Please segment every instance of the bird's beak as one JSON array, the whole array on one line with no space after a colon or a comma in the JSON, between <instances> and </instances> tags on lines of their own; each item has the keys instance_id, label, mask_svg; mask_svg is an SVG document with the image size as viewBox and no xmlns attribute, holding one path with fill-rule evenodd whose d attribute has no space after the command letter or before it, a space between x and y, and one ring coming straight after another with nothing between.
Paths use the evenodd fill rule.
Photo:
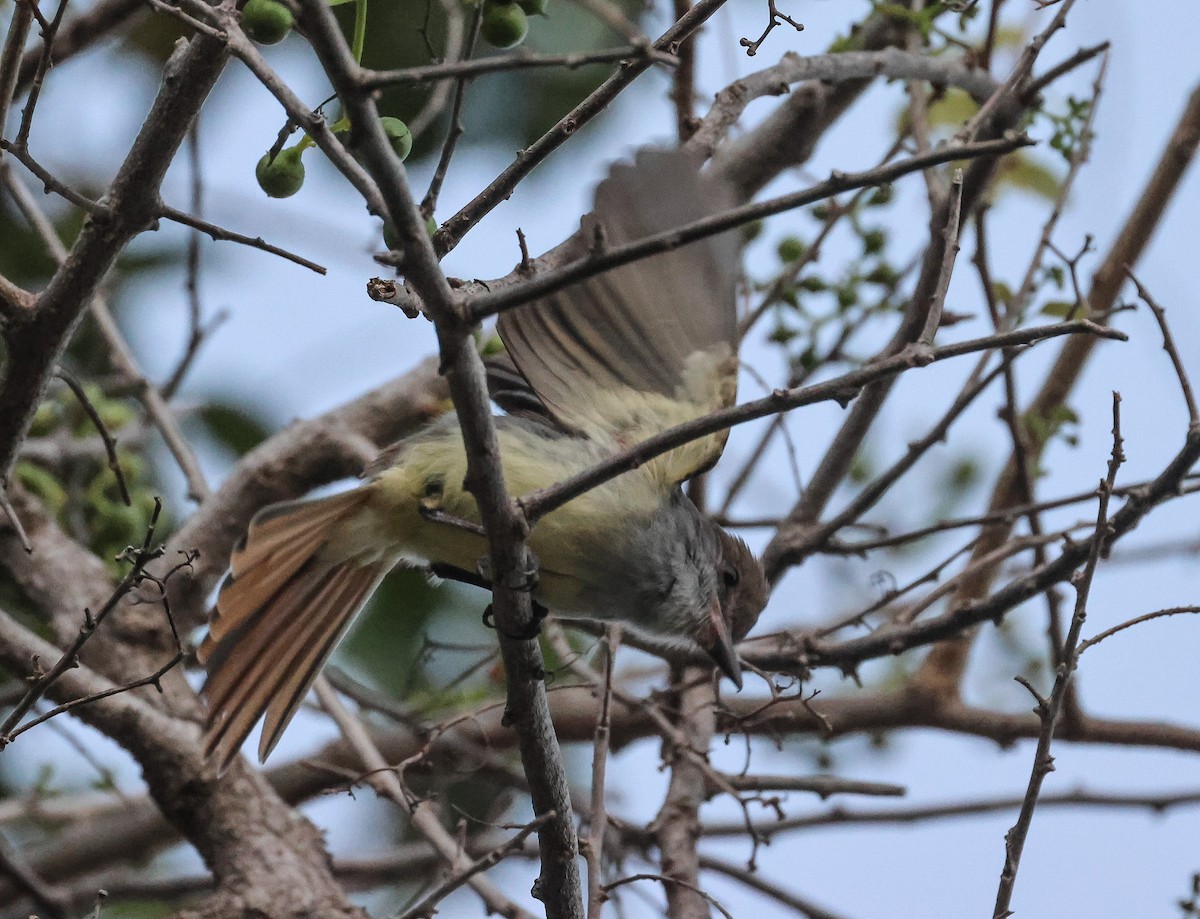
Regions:
<instances>
[{"instance_id":1,"label":"bird's beak","mask_svg":"<svg viewBox=\"0 0 1200 919\"><path fill-rule=\"evenodd\" d=\"M742 690L743 682L741 672L741 665L727 626L724 620L719 602L714 602L708 611L713 641L705 650L722 672L726 676L734 683L738 690Z\"/></svg>"}]
</instances>

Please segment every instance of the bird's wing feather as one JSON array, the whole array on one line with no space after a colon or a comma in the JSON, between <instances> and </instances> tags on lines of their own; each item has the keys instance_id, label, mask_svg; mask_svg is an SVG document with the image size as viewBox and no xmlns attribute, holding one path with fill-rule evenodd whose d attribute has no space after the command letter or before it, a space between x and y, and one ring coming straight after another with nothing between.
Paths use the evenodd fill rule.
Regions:
<instances>
[{"instance_id":1,"label":"bird's wing feather","mask_svg":"<svg viewBox=\"0 0 1200 919\"><path fill-rule=\"evenodd\" d=\"M604 273L502 314L497 327L511 360L554 420L568 430L626 445L733 403L736 396L736 314L735 291L738 251L737 235L728 231ZM626 243L688 224L734 205L732 190L699 171L695 158L681 151L642 151L634 164L617 166L597 189L594 211L583 219L583 240L594 239L600 227L609 245ZM679 482L711 466L724 447L724 432L667 454L659 462L667 480Z\"/></svg>"}]
</instances>

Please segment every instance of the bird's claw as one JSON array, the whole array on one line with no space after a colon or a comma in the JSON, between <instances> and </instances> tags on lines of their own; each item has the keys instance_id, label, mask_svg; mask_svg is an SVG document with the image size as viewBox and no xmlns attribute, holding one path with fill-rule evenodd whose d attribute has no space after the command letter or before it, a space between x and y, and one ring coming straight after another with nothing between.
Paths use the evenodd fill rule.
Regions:
<instances>
[{"instance_id":1,"label":"bird's claw","mask_svg":"<svg viewBox=\"0 0 1200 919\"><path fill-rule=\"evenodd\" d=\"M536 639L540 634L541 626L548 614L547 608L534 600L532 604L532 618L525 628L512 633L502 629L496 623L493 604L488 604L483 613L482 622L487 627L495 630L505 637L522 641Z\"/></svg>"}]
</instances>

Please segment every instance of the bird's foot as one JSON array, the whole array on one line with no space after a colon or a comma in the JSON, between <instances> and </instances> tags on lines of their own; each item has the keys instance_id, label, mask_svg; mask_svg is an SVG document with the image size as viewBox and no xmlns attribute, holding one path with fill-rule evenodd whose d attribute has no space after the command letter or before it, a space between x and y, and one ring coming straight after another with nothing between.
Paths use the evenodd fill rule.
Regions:
<instances>
[{"instance_id":1,"label":"bird's foot","mask_svg":"<svg viewBox=\"0 0 1200 919\"><path fill-rule=\"evenodd\" d=\"M525 564L522 568L509 573L503 581L504 586L512 590L530 592L537 589L539 582L539 563L532 551L527 551ZM478 559L476 563L476 568L478 575L489 583L494 583L489 556L485 556Z\"/></svg>"},{"instance_id":2,"label":"bird's foot","mask_svg":"<svg viewBox=\"0 0 1200 919\"><path fill-rule=\"evenodd\" d=\"M511 632L500 628L495 620L493 605L489 604L485 609L482 616L483 623L486 627L494 629L504 636L514 640L531 640L537 638L540 634L542 623L548 615L548 611L546 607L536 601L532 601L532 618L526 627L515 632Z\"/></svg>"}]
</instances>

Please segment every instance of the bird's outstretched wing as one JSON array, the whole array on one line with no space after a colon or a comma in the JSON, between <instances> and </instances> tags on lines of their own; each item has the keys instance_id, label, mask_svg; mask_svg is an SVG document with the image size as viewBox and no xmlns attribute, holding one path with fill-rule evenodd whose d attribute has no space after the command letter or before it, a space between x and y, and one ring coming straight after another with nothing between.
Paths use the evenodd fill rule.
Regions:
<instances>
[{"instance_id":1,"label":"bird's outstretched wing","mask_svg":"<svg viewBox=\"0 0 1200 919\"><path fill-rule=\"evenodd\" d=\"M565 429L625 446L735 402L737 381L735 292L739 252L737 232L726 232L606 272L501 314L497 329L514 364L553 419ZM597 238L598 227L609 246L630 242L683 226L734 206L733 190L699 171L697 158L682 151L641 151L633 165L617 165L597 189L594 210L582 220L584 245ZM723 431L674 450L655 461L667 482L680 482L709 468L721 454L727 436Z\"/></svg>"}]
</instances>

